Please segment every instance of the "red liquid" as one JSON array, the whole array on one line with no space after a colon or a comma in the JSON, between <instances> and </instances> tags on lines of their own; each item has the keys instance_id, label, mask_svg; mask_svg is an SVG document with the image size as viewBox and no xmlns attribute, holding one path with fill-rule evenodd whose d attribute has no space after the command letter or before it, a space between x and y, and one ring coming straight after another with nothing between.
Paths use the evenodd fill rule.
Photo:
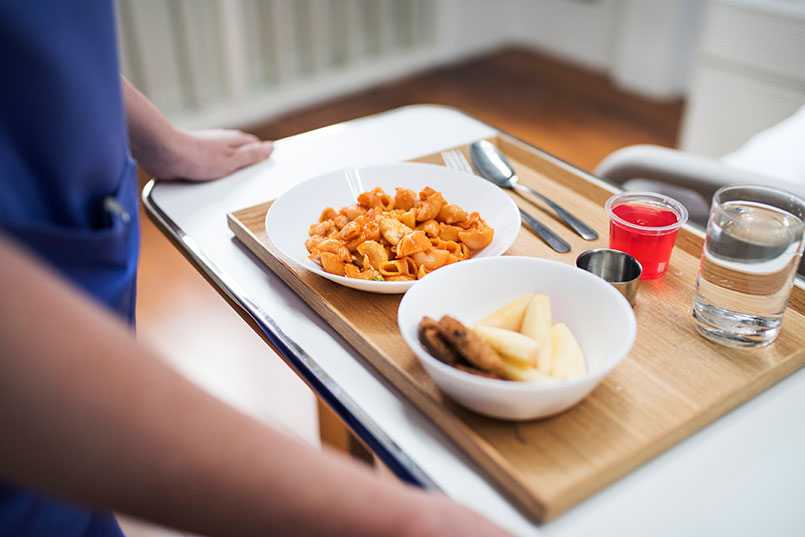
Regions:
<instances>
[{"instance_id":1,"label":"red liquid","mask_svg":"<svg viewBox=\"0 0 805 537\"><path fill-rule=\"evenodd\" d=\"M660 235L654 230L643 230L630 227L610 219L610 248L625 252L636 258L644 268L640 279L653 279L661 276L666 272L678 228ZM615 215L628 222L639 226L654 227L662 227L674 224L679 221L675 212L658 206L626 203L615 207L611 210Z\"/></svg>"}]
</instances>

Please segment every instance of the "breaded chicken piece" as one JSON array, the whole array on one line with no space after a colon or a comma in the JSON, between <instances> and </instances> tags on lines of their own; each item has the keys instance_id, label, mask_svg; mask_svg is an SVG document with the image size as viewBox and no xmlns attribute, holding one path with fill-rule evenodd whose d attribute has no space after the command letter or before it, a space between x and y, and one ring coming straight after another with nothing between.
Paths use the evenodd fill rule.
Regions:
<instances>
[{"instance_id":1,"label":"breaded chicken piece","mask_svg":"<svg viewBox=\"0 0 805 537\"><path fill-rule=\"evenodd\" d=\"M435 319L425 316L419 324L419 338L423 345L428 351L432 355L441 361L449 365L456 365L462 358L454 347L450 346L446 340L439 333L438 323Z\"/></svg>"},{"instance_id":2,"label":"breaded chicken piece","mask_svg":"<svg viewBox=\"0 0 805 537\"><path fill-rule=\"evenodd\" d=\"M472 365L487 373L500 376L504 370L504 363L501 357L488 343L465 326L459 321L449 316L443 316L438 323L439 333Z\"/></svg>"}]
</instances>

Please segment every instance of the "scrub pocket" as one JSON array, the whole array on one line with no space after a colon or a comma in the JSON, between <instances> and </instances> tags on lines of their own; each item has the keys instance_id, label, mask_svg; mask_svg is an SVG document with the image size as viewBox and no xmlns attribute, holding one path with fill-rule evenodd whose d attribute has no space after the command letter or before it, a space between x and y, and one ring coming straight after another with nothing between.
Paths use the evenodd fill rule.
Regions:
<instances>
[{"instance_id":1,"label":"scrub pocket","mask_svg":"<svg viewBox=\"0 0 805 537\"><path fill-rule=\"evenodd\" d=\"M138 202L135 164L128 158L114 191L95 202L93 220L99 224L91 228L70 228L44 223L20 225L2 224L10 236L32 250L75 284L128 320L133 322L139 240Z\"/></svg>"}]
</instances>

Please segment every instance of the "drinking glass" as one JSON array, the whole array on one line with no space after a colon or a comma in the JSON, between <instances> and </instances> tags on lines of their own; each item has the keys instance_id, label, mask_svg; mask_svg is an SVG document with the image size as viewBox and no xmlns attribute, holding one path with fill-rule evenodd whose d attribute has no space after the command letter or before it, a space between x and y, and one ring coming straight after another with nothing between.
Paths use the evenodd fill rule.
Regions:
<instances>
[{"instance_id":1,"label":"drinking glass","mask_svg":"<svg viewBox=\"0 0 805 537\"><path fill-rule=\"evenodd\" d=\"M749 347L762 346L772 343L778 335L793 283L802 255L805 230L805 201L792 193L761 185L734 185L718 189L713 198L692 308L692 317L695 328L707 338L728 345Z\"/></svg>"},{"instance_id":2,"label":"drinking glass","mask_svg":"<svg viewBox=\"0 0 805 537\"><path fill-rule=\"evenodd\" d=\"M661 194L646 192L623 192L608 199L605 206L610 218L610 235L609 248L627 253L636 258L642 267L641 280L658 278L666 272L678 230L687 221L688 213L685 207L677 201Z\"/></svg>"}]
</instances>

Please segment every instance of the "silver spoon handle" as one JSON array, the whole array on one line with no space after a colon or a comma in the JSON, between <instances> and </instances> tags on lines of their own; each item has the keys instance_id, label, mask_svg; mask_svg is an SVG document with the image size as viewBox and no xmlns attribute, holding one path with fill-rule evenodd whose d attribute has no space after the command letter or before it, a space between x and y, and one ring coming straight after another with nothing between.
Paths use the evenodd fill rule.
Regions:
<instances>
[{"instance_id":1,"label":"silver spoon handle","mask_svg":"<svg viewBox=\"0 0 805 537\"><path fill-rule=\"evenodd\" d=\"M598 238L598 233L562 207L538 192L526 186L516 183L511 185L518 190L528 192L536 196L549 206L575 231L583 238L587 240L594 240Z\"/></svg>"},{"instance_id":2,"label":"silver spoon handle","mask_svg":"<svg viewBox=\"0 0 805 537\"><path fill-rule=\"evenodd\" d=\"M521 215L523 219L531 228L539 236L553 249L558 252L563 253L570 251L571 247L567 242L536 219L521 209L519 209Z\"/></svg>"}]
</instances>

